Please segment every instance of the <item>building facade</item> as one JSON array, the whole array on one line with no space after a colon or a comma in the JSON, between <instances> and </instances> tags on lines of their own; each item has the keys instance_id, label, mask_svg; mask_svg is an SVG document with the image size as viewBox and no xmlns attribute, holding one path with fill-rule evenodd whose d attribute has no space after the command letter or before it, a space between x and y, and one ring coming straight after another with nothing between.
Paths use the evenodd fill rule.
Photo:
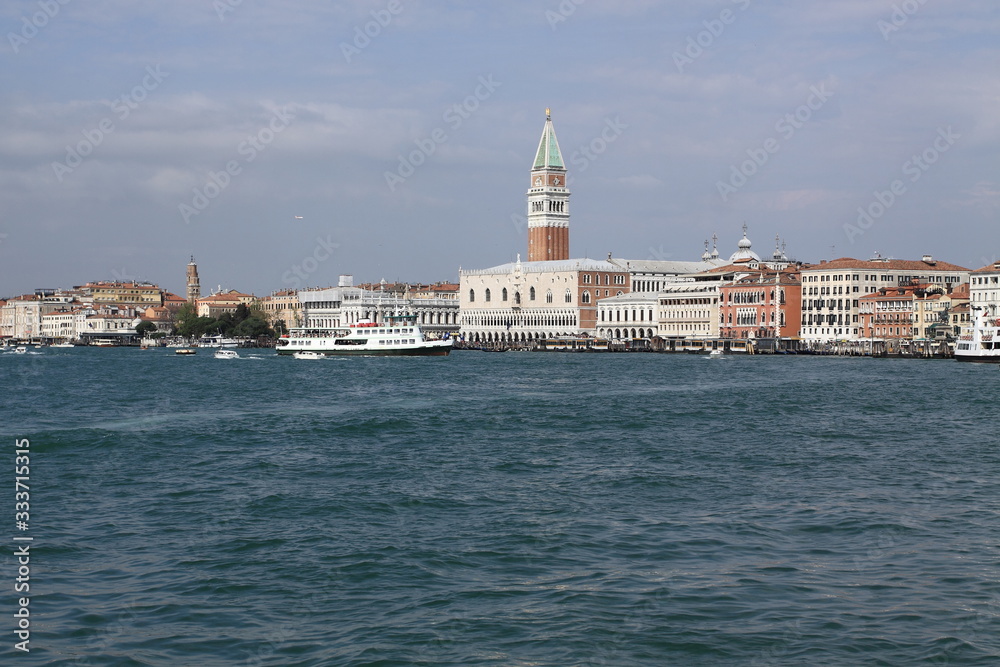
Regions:
<instances>
[{"instance_id":1,"label":"building facade","mask_svg":"<svg viewBox=\"0 0 1000 667\"><path fill-rule=\"evenodd\" d=\"M1000 317L1000 260L971 272L969 289L970 293L970 315L972 319L986 318L995 320Z\"/></svg>"},{"instance_id":2,"label":"building facade","mask_svg":"<svg viewBox=\"0 0 1000 667\"><path fill-rule=\"evenodd\" d=\"M844 258L802 267L802 295L801 336L805 341L816 342L849 341L864 337L860 309L860 298L884 288L907 287L915 281L927 285L938 285L948 292L969 279L969 269L937 260L926 254L921 260L899 260L877 257L867 260Z\"/></svg>"},{"instance_id":3,"label":"building facade","mask_svg":"<svg viewBox=\"0 0 1000 667\"><path fill-rule=\"evenodd\" d=\"M628 273L617 265L602 260L580 259L546 262L520 262L516 262L487 269L461 271L460 309L463 335L470 342L524 342L564 336L594 335L598 326L598 301L603 298L623 295L630 291Z\"/></svg>"},{"instance_id":4,"label":"building facade","mask_svg":"<svg viewBox=\"0 0 1000 667\"><path fill-rule=\"evenodd\" d=\"M632 293L600 299L597 303L598 316L596 326L596 336L606 340L651 339L657 335L658 328L657 313L660 301L655 293Z\"/></svg>"},{"instance_id":5,"label":"building facade","mask_svg":"<svg viewBox=\"0 0 1000 667\"><path fill-rule=\"evenodd\" d=\"M720 286L720 336L730 338L798 338L800 331L801 297L801 278L797 270L774 271L762 268L731 283Z\"/></svg>"},{"instance_id":6,"label":"building facade","mask_svg":"<svg viewBox=\"0 0 1000 667\"><path fill-rule=\"evenodd\" d=\"M148 283L124 282L112 281L89 282L80 288L92 294L94 306L113 304L123 304L140 306L163 306L162 291L157 285Z\"/></svg>"},{"instance_id":7,"label":"building facade","mask_svg":"<svg viewBox=\"0 0 1000 667\"><path fill-rule=\"evenodd\" d=\"M668 339L703 338L715 338L719 336L719 307L721 280L703 281L688 279L667 286L658 293L658 313L657 330L661 338Z\"/></svg>"},{"instance_id":8,"label":"building facade","mask_svg":"<svg viewBox=\"0 0 1000 667\"><path fill-rule=\"evenodd\" d=\"M224 290L206 297L195 300L197 316L216 318L226 313L234 313L240 304L248 306L256 301L255 295L241 293L235 290Z\"/></svg>"}]
</instances>

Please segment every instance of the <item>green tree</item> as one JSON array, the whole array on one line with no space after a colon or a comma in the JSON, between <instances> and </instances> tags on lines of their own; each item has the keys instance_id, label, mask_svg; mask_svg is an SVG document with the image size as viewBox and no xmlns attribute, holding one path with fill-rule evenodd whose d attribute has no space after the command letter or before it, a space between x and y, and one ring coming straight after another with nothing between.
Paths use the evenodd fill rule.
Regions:
<instances>
[{"instance_id":1,"label":"green tree","mask_svg":"<svg viewBox=\"0 0 1000 667\"><path fill-rule=\"evenodd\" d=\"M251 310L244 304L242 303L237 306L235 313L233 315L233 320L235 324L239 324L251 316Z\"/></svg>"},{"instance_id":2,"label":"green tree","mask_svg":"<svg viewBox=\"0 0 1000 667\"><path fill-rule=\"evenodd\" d=\"M151 322L147 321L141 321L135 328L137 334L141 337L145 337L149 334L156 331L157 329L156 325Z\"/></svg>"},{"instance_id":3,"label":"green tree","mask_svg":"<svg viewBox=\"0 0 1000 667\"><path fill-rule=\"evenodd\" d=\"M244 336L252 338L256 338L262 336L274 337L274 332L265 320L257 317L248 317L234 328L233 334L237 336Z\"/></svg>"},{"instance_id":4,"label":"green tree","mask_svg":"<svg viewBox=\"0 0 1000 667\"><path fill-rule=\"evenodd\" d=\"M233 313L225 312L217 319L218 327L217 325L218 332L224 335L229 335L237 324L237 322Z\"/></svg>"}]
</instances>

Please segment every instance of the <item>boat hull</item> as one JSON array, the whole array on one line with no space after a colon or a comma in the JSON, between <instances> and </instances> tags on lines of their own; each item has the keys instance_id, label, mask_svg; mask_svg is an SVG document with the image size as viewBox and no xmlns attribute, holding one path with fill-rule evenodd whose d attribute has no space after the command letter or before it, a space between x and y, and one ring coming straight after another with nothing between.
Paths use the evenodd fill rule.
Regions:
<instances>
[{"instance_id":1,"label":"boat hull","mask_svg":"<svg viewBox=\"0 0 1000 667\"><path fill-rule=\"evenodd\" d=\"M962 362L991 363L1000 364L1000 355L965 354L959 354L957 351L954 355L955 360Z\"/></svg>"},{"instance_id":2,"label":"boat hull","mask_svg":"<svg viewBox=\"0 0 1000 667\"><path fill-rule=\"evenodd\" d=\"M382 349L378 350L368 349L343 351L341 350L317 350L315 351L326 356L447 356L452 349L450 345L446 347L441 346L399 349ZM282 350L280 349L276 352L281 356L293 356L296 350Z\"/></svg>"}]
</instances>

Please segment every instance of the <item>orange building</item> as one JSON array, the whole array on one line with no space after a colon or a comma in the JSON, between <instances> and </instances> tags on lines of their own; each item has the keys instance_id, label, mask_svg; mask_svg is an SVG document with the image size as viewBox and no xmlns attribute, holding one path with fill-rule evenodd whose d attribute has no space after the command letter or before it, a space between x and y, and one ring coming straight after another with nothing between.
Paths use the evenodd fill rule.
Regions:
<instances>
[{"instance_id":1,"label":"orange building","mask_svg":"<svg viewBox=\"0 0 1000 667\"><path fill-rule=\"evenodd\" d=\"M882 288L876 292L864 295L859 298L859 312L862 337L884 339L912 339L915 331L915 305L918 295L923 296L930 284L912 284L905 286Z\"/></svg>"},{"instance_id":2,"label":"orange building","mask_svg":"<svg viewBox=\"0 0 1000 667\"><path fill-rule=\"evenodd\" d=\"M797 270L789 269L778 271L759 269L753 273L728 284L720 285L720 336L728 338L798 338L801 331L801 275Z\"/></svg>"}]
</instances>

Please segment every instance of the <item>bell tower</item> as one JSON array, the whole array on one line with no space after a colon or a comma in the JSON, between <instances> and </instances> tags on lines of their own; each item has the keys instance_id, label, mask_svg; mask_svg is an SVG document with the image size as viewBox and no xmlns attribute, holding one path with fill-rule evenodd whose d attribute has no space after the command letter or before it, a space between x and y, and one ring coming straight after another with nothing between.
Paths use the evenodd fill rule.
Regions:
<instances>
[{"instance_id":1,"label":"bell tower","mask_svg":"<svg viewBox=\"0 0 1000 667\"><path fill-rule=\"evenodd\" d=\"M187 271L186 296L188 302L194 304L197 299L201 297L200 287L200 283L197 266L192 255L191 260L187 266Z\"/></svg>"},{"instance_id":2,"label":"bell tower","mask_svg":"<svg viewBox=\"0 0 1000 667\"><path fill-rule=\"evenodd\" d=\"M566 260L570 258L569 241L569 192L566 182L566 167L556 137L551 119L550 109L546 109L546 121L531 172L531 185L527 193L528 203L528 261Z\"/></svg>"}]
</instances>

